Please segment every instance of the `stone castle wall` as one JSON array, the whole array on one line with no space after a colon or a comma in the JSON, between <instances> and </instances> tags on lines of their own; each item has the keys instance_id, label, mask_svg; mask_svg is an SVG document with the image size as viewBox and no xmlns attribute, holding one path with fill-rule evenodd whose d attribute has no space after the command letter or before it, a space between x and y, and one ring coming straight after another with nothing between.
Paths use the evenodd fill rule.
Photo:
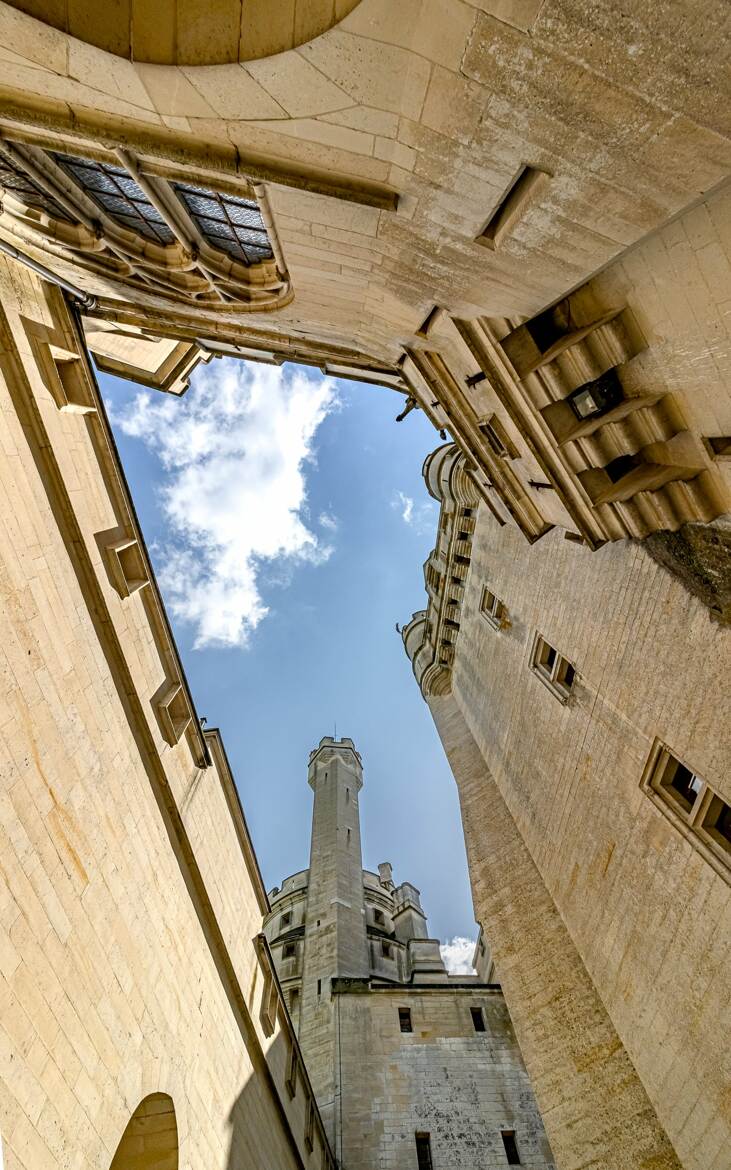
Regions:
<instances>
[{"instance_id":1,"label":"stone castle wall","mask_svg":"<svg viewBox=\"0 0 731 1170\"><path fill-rule=\"evenodd\" d=\"M0 512L0 780L2 788L0 978L1 1019L0 1132L6 1170L34 1170L109 1165L128 1121L143 1098L173 1101L181 1165L233 1170L243 1156L261 1170L321 1170L324 1150L317 1129L312 1153L304 1143L308 1094L302 1079L294 1099L285 1088L291 1040L262 955L253 945L267 902L218 733L202 735L195 719L174 745L166 741L152 700L177 663L156 622L156 594L151 583L122 598L109 577L105 535L132 521L92 382L87 412L58 406L60 370L51 359L65 353L82 380L88 378L71 317L57 290L3 257L0 261L0 471L4 504Z\"/></svg>"},{"instance_id":2,"label":"stone castle wall","mask_svg":"<svg viewBox=\"0 0 731 1170\"><path fill-rule=\"evenodd\" d=\"M460 788L477 914L490 942L542 1108L548 1108L531 1050L560 1026L540 1018L541 988L514 974L533 929L518 911L519 868L497 826L514 824L542 880L523 897L537 915L540 883L557 907L577 952L567 961L581 986L593 984L684 1167L724 1167L731 1138L721 1020L728 1004L729 884L655 806L639 784L654 742L658 738L729 800L728 777L727 632L710 620L706 609L635 545L608 545L594 554L552 532L530 549L517 531L479 513L453 675L453 698L430 700ZM540 633L576 667L577 675L569 701L563 705L529 667L535 633ZM479 612L485 584L506 604L507 623L497 630ZM536 978L555 988L559 967L548 946L535 954ZM493 938L499 888L514 892L504 903L506 934ZM560 992L570 1012L582 1017L574 974ZM558 1089L555 1045L549 1045L544 1070L553 1089ZM475 764L463 767L458 743L474 740ZM564 1150L552 1127L558 1117L550 1105L548 1129L558 1157ZM486 766L485 780L478 783L473 770Z\"/></svg>"},{"instance_id":3,"label":"stone castle wall","mask_svg":"<svg viewBox=\"0 0 731 1170\"><path fill-rule=\"evenodd\" d=\"M499 990L435 988L418 990L407 986L374 990L369 994L336 994L335 1004L343 1040L340 1066L343 1146L349 1170L412 1170L416 1163L415 1133L429 1134L434 1166L465 1170L502 1170L507 1161L501 1131L513 1132L522 1164L535 1170L551 1170L554 1163L502 996ZM398 1008L411 1009L413 1033L400 1032ZM469 1008L481 1008L487 1030L476 1033Z\"/></svg>"}]
</instances>

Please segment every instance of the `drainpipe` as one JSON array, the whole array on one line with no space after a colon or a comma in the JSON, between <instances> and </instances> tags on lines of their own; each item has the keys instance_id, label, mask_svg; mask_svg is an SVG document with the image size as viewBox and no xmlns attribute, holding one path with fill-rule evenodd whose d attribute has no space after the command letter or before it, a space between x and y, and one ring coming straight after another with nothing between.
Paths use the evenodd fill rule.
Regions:
<instances>
[{"instance_id":1,"label":"drainpipe","mask_svg":"<svg viewBox=\"0 0 731 1170\"><path fill-rule=\"evenodd\" d=\"M48 281L65 291L86 311L91 311L97 307L97 298L67 281L41 263L20 251L7 241L0 239L0 251L29 268Z\"/></svg>"}]
</instances>

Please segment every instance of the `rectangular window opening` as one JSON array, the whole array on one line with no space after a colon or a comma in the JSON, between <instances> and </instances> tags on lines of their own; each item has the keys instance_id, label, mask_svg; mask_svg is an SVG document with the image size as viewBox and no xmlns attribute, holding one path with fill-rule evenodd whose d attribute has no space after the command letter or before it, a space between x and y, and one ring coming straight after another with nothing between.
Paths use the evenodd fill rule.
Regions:
<instances>
[{"instance_id":1,"label":"rectangular window opening","mask_svg":"<svg viewBox=\"0 0 731 1170\"><path fill-rule=\"evenodd\" d=\"M502 241L525 214L533 201L551 178L547 172L523 163L477 238L476 242L493 250L497 249Z\"/></svg>"},{"instance_id":2,"label":"rectangular window opening","mask_svg":"<svg viewBox=\"0 0 731 1170\"><path fill-rule=\"evenodd\" d=\"M430 1137L429 1133L421 1133L417 1132L415 1136L418 1170L432 1170L432 1161Z\"/></svg>"},{"instance_id":3,"label":"rectangular window opening","mask_svg":"<svg viewBox=\"0 0 731 1170\"><path fill-rule=\"evenodd\" d=\"M375 909L373 913L374 921L375 925L383 926L385 922L384 914L380 909Z\"/></svg>"},{"instance_id":4,"label":"rectangular window opening","mask_svg":"<svg viewBox=\"0 0 731 1170\"><path fill-rule=\"evenodd\" d=\"M496 415L492 415L488 420L480 425L480 430L484 434L493 453L503 459L516 459L520 457L520 453L510 438L506 430Z\"/></svg>"},{"instance_id":5,"label":"rectangular window opening","mask_svg":"<svg viewBox=\"0 0 731 1170\"><path fill-rule=\"evenodd\" d=\"M292 912L287 912L281 915L280 920L279 926L280 930L285 930L291 926L292 920Z\"/></svg>"},{"instance_id":6,"label":"rectangular window opening","mask_svg":"<svg viewBox=\"0 0 731 1170\"><path fill-rule=\"evenodd\" d=\"M470 1009L474 1030L476 1032L484 1033L486 1030L484 1014L482 1007L471 1007Z\"/></svg>"},{"instance_id":7,"label":"rectangular window opening","mask_svg":"<svg viewBox=\"0 0 731 1170\"><path fill-rule=\"evenodd\" d=\"M383 941L382 944L382 954L384 958L392 958L392 947L390 943Z\"/></svg>"},{"instance_id":8,"label":"rectangular window opening","mask_svg":"<svg viewBox=\"0 0 731 1170\"><path fill-rule=\"evenodd\" d=\"M317 979L317 994L318 998L321 997L322 987L322 983L321 979Z\"/></svg>"},{"instance_id":9,"label":"rectangular window opening","mask_svg":"<svg viewBox=\"0 0 731 1170\"><path fill-rule=\"evenodd\" d=\"M398 1008L400 1031L403 1033L410 1033L413 1031L411 1014L411 1010L408 1008Z\"/></svg>"},{"instance_id":10,"label":"rectangular window opening","mask_svg":"<svg viewBox=\"0 0 731 1170\"><path fill-rule=\"evenodd\" d=\"M288 959L292 958L296 956L296 945L293 943L288 943L284 945L282 952L282 959Z\"/></svg>"},{"instance_id":11,"label":"rectangular window opening","mask_svg":"<svg viewBox=\"0 0 731 1170\"><path fill-rule=\"evenodd\" d=\"M576 677L575 667L541 636L537 636L532 657L532 669L556 696L563 701L567 700L572 690Z\"/></svg>"},{"instance_id":12,"label":"rectangular window opening","mask_svg":"<svg viewBox=\"0 0 731 1170\"><path fill-rule=\"evenodd\" d=\"M519 1154L514 1130L502 1130L501 1135L508 1164L513 1165L521 1165L521 1160Z\"/></svg>"},{"instance_id":13,"label":"rectangular window opening","mask_svg":"<svg viewBox=\"0 0 731 1170\"><path fill-rule=\"evenodd\" d=\"M668 747L656 741L643 774L641 784L665 814L706 859L727 881L731 879L731 805L703 778L688 765L679 760Z\"/></svg>"},{"instance_id":14,"label":"rectangular window opening","mask_svg":"<svg viewBox=\"0 0 731 1170\"><path fill-rule=\"evenodd\" d=\"M483 589L480 606L480 611L482 615L494 628L499 629L504 622L507 612L503 602L486 586Z\"/></svg>"}]
</instances>

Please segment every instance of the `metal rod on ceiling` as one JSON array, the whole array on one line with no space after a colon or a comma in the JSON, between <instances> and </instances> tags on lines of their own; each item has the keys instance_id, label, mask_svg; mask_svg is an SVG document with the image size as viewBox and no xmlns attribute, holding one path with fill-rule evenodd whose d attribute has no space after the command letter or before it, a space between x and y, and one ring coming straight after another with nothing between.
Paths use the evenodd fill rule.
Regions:
<instances>
[{"instance_id":1,"label":"metal rod on ceiling","mask_svg":"<svg viewBox=\"0 0 731 1170\"><path fill-rule=\"evenodd\" d=\"M8 242L0 238L0 251L26 266L73 297L84 309L90 311L97 307L97 301L96 297L88 293L61 277L43 264L24 253Z\"/></svg>"}]
</instances>

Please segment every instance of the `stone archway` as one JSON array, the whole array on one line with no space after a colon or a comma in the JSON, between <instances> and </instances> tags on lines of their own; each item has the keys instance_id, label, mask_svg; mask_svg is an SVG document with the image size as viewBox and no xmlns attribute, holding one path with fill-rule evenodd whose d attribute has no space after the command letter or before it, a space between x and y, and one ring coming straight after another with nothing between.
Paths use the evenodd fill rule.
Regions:
<instances>
[{"instance_id":1,"label":"stone archway","mask_svg":"<svg viewBox=\"0 0 731 1170\"><path fill-rule=\"evenodd\" d=\"M153 1093L144 1098L136 1108L122 1136L110 1166L110 1170L178 1170L178 1152L179 1148L177 1123L173 1099L165 1093Z\"/></svg>"},{"instance_id":2,"label":"stone archway","mask_svg":"<svg viewBox=\"0 0 731 1170\"><path fill-rule=\"evenodd\" d=\"M142 63L174 65L214 65L253 60L283 52L313 39L339 23L361 0L218 0L215 5L206 0L166 0L161 4L139 3L135 0L117 0L113 6L93 0L79 0L75 3L58 5L51 0L7 0L13 7L79 39L118 56Z\"/></svg>"}]
</instances>

